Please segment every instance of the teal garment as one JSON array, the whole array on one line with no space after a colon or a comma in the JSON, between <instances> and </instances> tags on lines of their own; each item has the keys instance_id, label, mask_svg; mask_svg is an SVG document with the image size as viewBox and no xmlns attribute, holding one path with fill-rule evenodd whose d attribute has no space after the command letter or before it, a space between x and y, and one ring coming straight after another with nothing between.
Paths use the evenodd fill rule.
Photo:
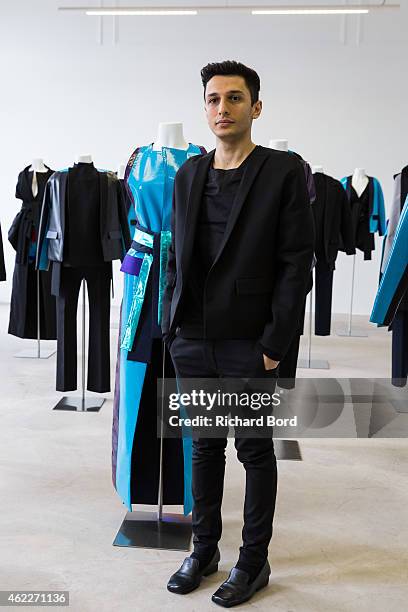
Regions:
<instances>
[{"instance_id":1,"label":"teal garment","mask_svg":"<svg viewBox=\"0 0 408 612\"><path fill-rule=\"evenodd\" d=\"M386 228L386 218L383 192L381 185L377 178L368 176L371 205L369 217L369 229L370 233L377 233L381 236L385 235ZM352 176L342 177L340 181L350 200L350 189L352 181Z\"/></svg>"},{"instance_id":2,"label":"teal garment","mask_svg":"<svg viewBox=\"0 0 408 612\"><path fill-rule=\"evenodd\" d=\"M136 352L138 340L136 334L147 289L149 277L153 280L152 271L156 261L159 266L158 284L157 291L158 299L154 309L155 317L154 325L160 326L161 318L162 299L166 284L166 273L168 250L171 240L171 217L173 186L176 173L180 167L188 158L202 153L202 149L190 143L187 150L164 147L156 152L151 144L138 148L130 158L126 174L127 185L133 196L137 226L134 234L132 247L128 252L122 265L124 273L124 290L122 304L114 403L114 421L112 441L112 472L114 484L119 495L128 509L132 511L131 488L132 451L146 371L150 364L133 359L128 358L130 352ZM191 472L192 450L191 437L187 436L183 438L184 491L184 515L190 514L192 508ZM159 239L159 249L153 250L154 236ZM157 399L152 398L154 411ZM150 341L143 336L143 342Z\"/></svg>"}]
</instances>

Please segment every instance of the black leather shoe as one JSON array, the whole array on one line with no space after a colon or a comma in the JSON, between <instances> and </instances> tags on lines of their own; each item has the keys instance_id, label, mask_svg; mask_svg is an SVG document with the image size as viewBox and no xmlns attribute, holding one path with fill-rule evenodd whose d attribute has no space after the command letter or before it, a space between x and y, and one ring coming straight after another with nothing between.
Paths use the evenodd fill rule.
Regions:
<instances>
[{"instance_id":1,"label":"black leather shoe","mask_svg":"<svg viewBox=\"0 0 408 612\"><path fill-rule=\"evenodd\" d=\"M218 571L218 564L220 560L220 552L218 547L211 561L201 571L199 568L199 560L191 557L187 557L178 571L172 575L167 585L168 590L173 593L186 594L196 589L200 585L202 576L207 576Z\"/></svg>"},{"instance_id":2,"label":"black leather shoe","mask_svg":"<svg viewBox=\"0 0 408 612\"><path fill-rule=\"evenodd\" d=\"M212 596L212 601L221 606L226 607L232 607L249 600L255 592L267 586L271 571L268 560L265 564L253 582L249 585L249 573L234 567L231 571L228 578Z\"/></svg>"}]
</instances>

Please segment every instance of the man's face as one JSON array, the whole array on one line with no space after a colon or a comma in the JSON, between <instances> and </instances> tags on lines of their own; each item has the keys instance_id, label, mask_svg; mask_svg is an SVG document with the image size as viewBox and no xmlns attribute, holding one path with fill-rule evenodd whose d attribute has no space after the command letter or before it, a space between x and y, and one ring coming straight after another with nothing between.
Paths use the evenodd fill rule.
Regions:
<instances>
[{"instance_id":1,"label":"man's face","mask_svg":"<svg viewBox=\"0 0 408 612\"><path fill-rule=\"evenodd\" d=\"M217 75L210 79L207 84L205 92L205 109L209 126L212 131L218 138L231 141L238 140L245 134L250 132L253 119L257 118L260 114L262 109L262 103L259 101L252 105L250 92L243 77L239 76L225 76Z\"/></svg>"}]
</instances>

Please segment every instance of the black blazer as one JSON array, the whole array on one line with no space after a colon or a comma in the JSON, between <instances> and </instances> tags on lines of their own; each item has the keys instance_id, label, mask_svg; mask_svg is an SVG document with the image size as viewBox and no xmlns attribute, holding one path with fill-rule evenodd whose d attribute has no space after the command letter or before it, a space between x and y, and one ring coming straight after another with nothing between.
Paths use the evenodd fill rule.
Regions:
<instances>
[{"instance_id":1,"label":"black blazer","mask_svg":"<svg viewBox=\"0 0 408 612\"><path fill-rule=\"evenodd\" d=\"M352 219L350 203L346 193L340 182L334 178L323 173L318 172L313 175L316 192L316 205L322 206L323 210L323 227L321 233L323 240L323 245L316 245L316 249L324 250L325 260L333 271L335 268L335 263L339 250L343 250L350 255L355 253Z\"/></svg>"},{"instance_id":2,"label":"black blazer","mask_svg":"<svg viewBox=\"0 0 408 612\"><path fill-rule=\"evenodd\" d=\"M67 208L67 192L68 170L54 172L47 182L42 206L36 257L36 269L49 270L50 261L62 263L64 256L64 239ZM123 259L130 246L131 240L125 205L122 196L119 180L112 172L99 171L100 195L100 238L104 262L108 262L117 259ZM81 245L78 244L78 257L81 253ZM82 265L87 265L85 260Z\"/></svg>"},{"instance_id":3,"label":"black blazer","mask_svg":"<svg viewBox=\"0 0 408 612\"><path fill-rule=\"evenodd\" d=\"M206 279L204 290L204 318L205 336L209 338L257 338L270 357L279 360L284 356L298 327L313 258L314 238L313 218L304 170L300 161L292 154L257 146L246 165L240 188L230 214L220 249ZM177 172L174 185L172 217L172 234L167 271L167 284L163 299L162 333L167 334L174 332L180 320L184 290L188 282L192 251L197 219L208 171L213 159L215 150L207 154L190 158Z\"/></svg>"}]
</instances>

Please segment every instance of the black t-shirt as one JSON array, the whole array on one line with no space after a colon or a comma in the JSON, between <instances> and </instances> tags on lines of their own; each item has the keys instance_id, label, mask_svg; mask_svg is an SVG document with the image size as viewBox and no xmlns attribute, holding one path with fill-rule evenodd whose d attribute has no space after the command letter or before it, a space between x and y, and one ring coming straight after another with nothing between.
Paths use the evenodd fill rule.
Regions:
<instances>
[{"instance_id":1,"label":"black t-shirt","mask_svg":"<svg viewBox=\"0 0 408 612\"><path fill-rule=\"evenodd\" d=\"M219 251L224 234L226 225L245 170L251 152L238 168L226 170L210 168L208 173L198 217L191 264L182 309L179 336L187 338L203 338L203 296L204 284L208 273Z\"/></svg>"}]
</instances>

